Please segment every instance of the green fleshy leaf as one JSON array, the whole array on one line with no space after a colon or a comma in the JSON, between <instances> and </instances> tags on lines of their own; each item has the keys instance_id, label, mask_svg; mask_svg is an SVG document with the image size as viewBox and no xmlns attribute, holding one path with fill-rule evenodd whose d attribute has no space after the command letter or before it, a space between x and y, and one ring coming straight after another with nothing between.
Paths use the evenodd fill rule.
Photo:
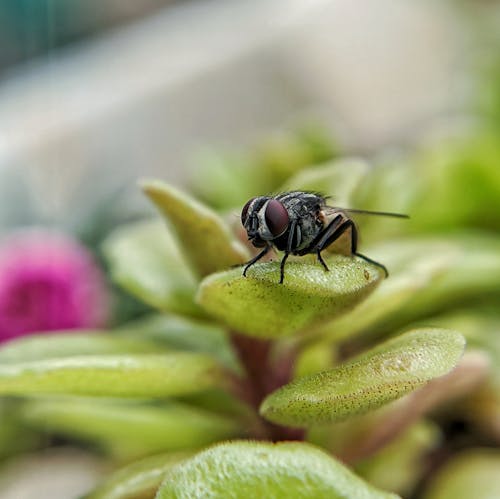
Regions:
<instances>
[{"instance_id":1,"label":"green fleshy leaf","mask_svg":"<svg viewBox=\"0 0 500 499\"><path fill-rule=\"evenodd\" d=\"M442 438L439 428L435 425L426 421L420 421L412 426L396 439L371 458L365 460L356 466L356 470L361 476L374 485L383 489L393 491L406 497L411 496L412 491L426 470L427 464L425 457L438 446Z\"/></svg>"},{"instance_id":2,"label":"green fleshy leaf","mask_svg":"<svg viewBox=\"0 0 500 499\"><path fill-rule=\"evenodd\" d=\"M293 261L286 264L284 284L279 283L280 270L278 262L272 262L257 264L248 271L246 278L242 276L242 268L235 269L210 276L203 281L200 287L197 299L205 310L234 329L252 336L268 338L276 338L290 335L348 310L365 298L375 287L382 278L380 269L357 258L336 255L325 259L331 271L327 272L317 263L308 263L304 261Z\"/></svg>"},{"instance_id":3,"label":"green fleshy leaf","mask_svg":"<svg viewBox=\"0 0 500 499\"><path fill-rule=\"evenodd\" d=\"M383 262L388 268L390 275L373 294L351 312L331 321L323 327L321 332L327 334L331 339L340 340L357 334L372 335L383 335L391 331L397 330L416 320L461 304L468 305L479 297L487 297L493 302L500 297L498 284L500 280L500 239L482 233L466 234L457 233L446 238L426 237L387 241L370 247L366 252L370 257Z\"/></svg>"},{"instance_id":4,"label":"green fleshy leaf","mask_svg":"<svg viewBox=\"0 0 500 499\"><path fill-rule=\"evenodd\" d=\"M194 269L199 275L204 276L229 267L233 265L245 262L248 258L248 253L241 244L232 237L228 228L220 217L208 207L169 185L160 181L147 181L142 184L144 192L154 203L173 228L182 245L184 253Z\"/></svg>"},{"instance_id":5,"label":"green fleshy leaf","mask_svg":"<svg viewBox=\"0 0 500 499\"><path fill-rule=\"evenodd\" d=\"M214 442L239 435L242 431L236 421L182 404L169 402L154 405L117 399L97 399L78 397L68 397L60 399L36 399L25 402L22 413L22 419L34 427L73 439L92 442L121 460L129 460L160 452L203 447Z\"/></svg>"},{"instance_id":6,"label":"green fleshy leaf","mask_svg":"<svg viewBox=\"0 0 500 499\"><path fill-rule=\"evenodd\" d=\"M116 334L110 334L103 331L88 331L82 332L67 331L69 332L43 333L19 338L0 347L0 364L16 362L26 362L52 358L101 354L140 353L153 353L158 352L158 344L140 339L120 336Z\"/></svg>"},{"instance_id":7,"label":"green fleshy leaf","mask_svg":"<svg viewBox=\"0 0 500 499\"><path fill-rule=\"evenodd\" d=\"M19 404L10 400L0 399L0 460L4 459L17 454L38 448L42 443L42 438L31 428L22 421L19 414Z\"/></svg>"},{"instance_id":8,"label":"green fleshy leaf","mask_svg":"<svg viewBox=\"0 0 500 499\"><path fill-rule=\"evenodd\" d=\"M363 178L370 170L370 165L361 159L350 158L348 159L339 159L327 164L306 169L301 171L296 175L287 180L281 191L303 190L317 192L319 192L332 198L327 201L333 206L344 207L352 207L350 197Z\"/></svg>"},{"instance_id":9,"label":"green fleshy leaf","mask_svg":"<svg viewBox=\"0 0 500 499\"><path fill-rule=\"evenodd\" d=\"M382 240L394 234L432 232L442 233L461 228L499 230L498 214L500 207L500 143L497 130L476 130L472 134L450 137L429 142L416 154L409 158L400 158L388 164L376 165L362 181L353 194L353 206L371 210L400 211L411 215L411 220L402 226L400 222L381 217L363 218L360 223L364 241Z\"/></svg>"},{"instance_id":10,"label":"green fleshy leaf","mask_svg":"<svg viewBox=\"0 0 500 499\"><path fill-rule=\"evenodd\" d=\"M216 445L168 471L165 479L157 494L156 499L205 499L227 497L234 499L246 499L250 497L273 499L289 498L334 499L354 498L359 499L396 499L396 495L380 491L362 480L344 466L320 449L305 443L277 443L234 442Z\"/></svg>"},{"instance_id":11,"label":"green fleshy leaf","mask_svg":"<svg viewBox=\"0 0 500 499\"><path fill-rule=\"evenodd\" d=\"M462 453L451 460L442 468L431 484L428 491L423 495L423 499L495 499L500 497L500 452L496 449L474 449Z\"/></svg>"},{"instance_id":12,"label":"green fleshy leaf","mask_svg":"<svg viewBox=\"0 0 500 499\"><path fill-rule=\"evenodd\" d=\"M193 453L180 452L175 453L168 453L152 456L142 459L116 471L103 483L90 494L84 497L86 499L138 499L153 498L167 471L177 464L190 457Z\"/></svg>"},{"instance_id":13,"label":"green fleshy leaf","mask_svg":"<svg viewBox=\"0 0 500 499\"><path fill-rule=\"evenodd\" d=\"M326 336L332 340L339 341L357 334L374 332L374 325L383 324L389 317L403 313L407 310L407 305L424 293L450 269L450 263L460 251L451 243L446 241L411 239L407 240L396 240L384 243L381 248L371 248L366 252L372 257L385 263L389 271L389 278L384 280L376 290L354 309L345 314L326 323L317 334Z\"/></svg>"},{"instance_id":14,"label":"green fleshy leaf","mask_svg":"<svg viewBox=\"0 0 500 499\"><path fill-rule=\"evenodd\" d=\"M464 350L465 340L458 332L440 329L421 330L412 331L390 340L353 359L349 362L334 369L299 379L275 391L266 398L260 408L261 415L272 422L293 426L308 426L313 424L339 421L354 415L364 413L381 406L414 390L434 378L444 375L455 367Z\"/></svg>"},{"instance_id":15,"label":"green fleshy leaf","mask_svg":"<svg viewBox=\"0 0 500 499\"><path fill-rule=\"evenodd\" d=\"M103 246L103 253L108 262L112 279L119 285L133 295L151 306L164 311L196 316L200 315L200 311L193 301L197 285L196 281L168 228L160 220L155 220L128 225L113 232L106 240Z\"/></svg>"},{"instance_id":16,"label":"green fleshy leaf","mask_svg":"<svg viewBox=\"0 0 500 499\"><path fill-rule=\"evenodd\" d=\"M162 397L192 393L222 384L222 370L211 357L200 354L175 352L177 353L150 354L95 355L48 359L26 362L0 365L0 395L55 394L131 397Z\"/></svg>"},{"instance_id":17,"label":"green fleshy leaf","mask_svg":"<svg viewBox=\"0 0 500 499\"><path fill-rule=\"evenodd\" d=\"M432 259L441 260L441 265L446 262L424 289L406 302L404 307L394 311L377 327L371 327L373 334L382 333L388 330L395 330L403 327L410 322L460 305L469 306L475 299L497 301L500 297L500 290L498 284L500 280L500 238L488 234L476 233L459 233L449 236L445 239L428 238L420 243L412 239L406 241L407 245L418 244L424 253L430 254ZM371 249L370 255L376 258L383 254L391 255L390 242Z\"/></svg>"},{"instance_id":18,"label":"green fleshy leaf","mask_svg":"<svg viewBox=\"0 0 500 499\"><path fill-rule=\"evenodd\" d=\"M210 355L217 359L225 366L235 370L239 370L239 364L227 338L227 333L221 326L196 319L170 315L154 315L125 325L119 333L127 334L130 329L129 337L134 333L144 339L152 341L156 344L160 343L166 347L178 350L205 353Z\"/></svg>"}]
</instances>

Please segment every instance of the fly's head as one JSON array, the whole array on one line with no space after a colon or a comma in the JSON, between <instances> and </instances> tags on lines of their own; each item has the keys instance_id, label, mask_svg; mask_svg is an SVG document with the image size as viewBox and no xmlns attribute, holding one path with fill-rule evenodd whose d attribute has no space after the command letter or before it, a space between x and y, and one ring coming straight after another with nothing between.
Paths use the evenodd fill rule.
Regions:
<instances>
[{"instance_id":1,"label":"fly's head","mask_svg":"<svg viewBox=\"0 0 500 499\"><path fill-rule=\"evenodd\" d=\"M250 199L243 208L241 215L241 221L244 227L247 232L248 238L255 247L264 247L283 234L287 229L289 225L290 219L288 212L281 202L273 198L263 196Z\"/></svg>"}]
</instances>

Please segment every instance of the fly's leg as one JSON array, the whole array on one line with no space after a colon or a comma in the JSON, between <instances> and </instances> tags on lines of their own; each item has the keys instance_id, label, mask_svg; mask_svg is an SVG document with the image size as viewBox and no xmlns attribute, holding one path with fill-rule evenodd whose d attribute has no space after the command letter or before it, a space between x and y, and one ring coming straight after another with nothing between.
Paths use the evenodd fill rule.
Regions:
<instances>
[{"instance_id":1,"label":"fly's leg","mask_svg":"<svg viewBox=\"0 0 500 499\"><path fill-rule=\"evenodd\" d=\"M382 264L362 254L357 252L357 237L358 239L357 229L353 221L349 219L339 217L339 219L333 220L329 226L325 229L324 234L318 243L317 248L317 253L319 261L325 266L324 262L319 253L325 248L331 244L343 234L346 230L351 229L351 253L380 268L384 271L385 277L388 277L388 272L386 267ZM333 224L338 220L336 226Z\"/></svg>"},{"instance_id":2,"label":"fly's leg","mask_svg":"<svg viewBox=\"0 0 500 499\"><path fill-rule=\"evenodd\" d=\"M387 268L382 264L374 260L369 258L364 255L357 252L353 252L353 254L374 265L380 268L384 271L385 277L387 278L389 274Z\"/></svg>"},{"instance_id":3,"label":"fly's leg","mask_svg":"<svg viewBox=\"0 0 500 499\"><path fill-rule=\"evenodd\" d=\"M322 265L324 267L325 271L329 271L329 269L326 263L321 255L321 250L319 249L318 248L316 252L318 260Z\"/></svg>"},{"instance_id":4,"label":"fly's leg","mask_svg":"<svg viewBox=\"0 0 500 499\"><path fill-rule=\"evenodd\" d=\"M282 284L284 280L284 270L286 261L289 255L292 251L294 239L300 237L300 233L297 233L297 221L293 220L291 223L288 236L287 243L287 247L285 251L285 254L281 261L280 266L280 284ZM300 241L296 241L298 246L300 243Z\"/></svg>"},{"instance_id":5,"label":"fly's leg","mask_svg":"<svg viewBox=\"0 0 500 499\"><path fill-rule=\"evenodd\" d=\"M243 271L243 276L246 277L247 270L265 255L268 253L272 246L268 245L262 250L262 251L245 264L245 267Z\"/></svg>"},{"instance_id":6,"label":"fly's leg","mask_svg":"<svg viewBox=\"0 0 500 499\"><path fill-rule=\"evenodd\" d=\"M279 283L282 284L284 280L284 271L285 263L289 255L289 254L287 251L282 259L280 265L280 279Z\"/></svg>"},{"instance_id":7,"label":"fly's leg","mask_svg":"<svg viewBox=\"0 0 500 499\"><path fill-rule=\"evenodd\" d=\"M326 271L330 271L320 252L327 247L340 237L349 227L349 225L346 226L346 222L345 218L341 216L336 216L322 232L318 240L312 243L313 248L316 253L318 260Z\"/></svg>"}]
</instances>

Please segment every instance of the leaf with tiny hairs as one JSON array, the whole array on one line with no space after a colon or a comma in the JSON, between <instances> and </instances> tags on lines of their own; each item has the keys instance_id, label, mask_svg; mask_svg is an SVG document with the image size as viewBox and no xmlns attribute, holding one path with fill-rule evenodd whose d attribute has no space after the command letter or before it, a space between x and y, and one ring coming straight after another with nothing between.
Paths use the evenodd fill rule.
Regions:
<instances>
[{"instance_id":1,"label":"leaf with tiny hairs","mask_svg":"<svg viewBox=\"0 0 500 499\"><path fill-rule=\"evenodd\" d=\"M442 329L418 329L389 340L341 365L331 370L300 378L270 394L261 404L260 412L263 417L278 424L293 426L308 426L319 423L339 421L358 414L362 414L379 407L412 391L434 378L444 375L454 368L463 353L466 340L458 332Z\"/></svg>"},{"instance_id":2,"label":"leaf with tiny hairs","mask_svg":"<svg viewBox=\"0 0 500 499\"><path fill-rule=\"evenodd\" d=\"M197 300L206 311L232 328L248 335L266 338L284 337L349 310L371 293L383 276L382 270L358 258L334 255L325 259L331 271L326 272L320 264L303 261L294 261L286 264L284 284L279 283L280 275L279 262L258 263L249 270L246 277L242 277L242 268L234 269L207 277L200 285Z\"/></svg>"},{"instance_id":3,"label":"leaf with tiny hairs","mask_svg":"<svg viewBox=\"0 0 500 499\"><path fill-rule=\"evenodd\" d=\"M212 499L226 497L234 499L247 499L251 497L271 499L293 498L312 499L398 499L397 495L381 491L364 481L339 462L318 448L306 443L284 442L275 444L245 441L238 441L217 445L202 452L190 459L169 470L157 494L156 499Z\"/></svg>"}]
</instances>

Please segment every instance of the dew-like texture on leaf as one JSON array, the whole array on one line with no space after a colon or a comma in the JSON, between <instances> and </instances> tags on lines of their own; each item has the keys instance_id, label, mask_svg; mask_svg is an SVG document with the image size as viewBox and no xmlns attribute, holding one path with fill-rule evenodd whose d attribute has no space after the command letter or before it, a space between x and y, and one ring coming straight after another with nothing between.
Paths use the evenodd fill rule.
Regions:
<instances>
[{"instance_id":1,"label":"dew-like texture on leaf","mask_svg":"<svg viewBox=\"0 0 500 499\"><path fill-rule=\"evenodd\" d=\"M191 454L180 452L168 453L147 457L122 468L115 472L104 482L91 493L84 498L86 499L127 499L150 498L154 496L166 473L170 468L189 457Z\"/></svg>"},{"instance_id":2,"label":"dew-like texture on leaf","mask_svg":"<svg viewBox=\"0 0 500 499\"><path fill-rule=\"evenodd\" d=\"M108 263L111 276L114 281L128 292L149 305L160 310L189 315L199 315L200 311L193 301L197 285L196 280L168 227L160 220L141 222L117 229L106 239L103 248L104 255Z\"/></svg>"},{"instance_id":3,"label":"dew-like texture on leaf","mask_svg":"<svg viewBox=\"0 0 500 499\"><path fill-rule=\"evenodd\" d=\"M423 499L498 499L500 495L500 452L496 449L473 449L462 453L451 460L442 468L431 484L427 492L423 495Z\"/></svg>"},{"instance_id":4,"label":"dew-like texture on leaf","mask_svg":"<svg viewBox=\"0 0 500 499\"><path fill-rule=\"evenodd\" d=\"M277 443L233 442L218 445L206 450L169 471L157 494L156 499L211 499L220 498L243 499L255 498L278 499L287 498L318 499L395 499L399 496L378 490L361 479L323 451L309 444L301 443Z\"/></svg>"},{"instance_id":5,"label":"dew-like texture on leaf","mask_svg":"<svg viewBox=\"0 0 500 499\"><path fill-rule=\"evenodd\" d=\"M445 374L454 368L463 353L465 341L462 335L453 331L441 329L423 329L409 332L386 342L334 369L299 379L275 391L266 398L260 408L261 415L271 421L281 424L293 426L308 426L316 423L339 421L353 415L365 413L414 390L428 381Z\"/></svg>"},{"instance_id":6,"label":"dew-like texture on leaf","mask_svg":"<svg viewBox=\"0 0 500 499\"><path fill-rule=\"evenodd\" d=\"M25 362L51 358L103 354L134 353L158 353L158 344L140 339L125 337L100 331L75 332L70 332L44 333L20 338L0 346L0 365L9 362Z\"/></svg>"},{"instance_id":7,"label":"dew-like texture on leaf","mask_svg":"<svg viewBox=\"0 0 500 499\"><path fill-rule=\"evenodd\" d=\"M218 441L240 435L242 431L238 422L228 417L217 415L205 410L174 402L151 403L117 399L98 399L83 397L64 397L56 398L30 399L21 405L20 419L32 427L80 441L90 442L99 448L121 460L128 460L166 451L200 448Z\"/></svg>"},{"instance_id":8,"label":"dew-like texture on leaf","mask_svg":"<svg viewBox=\"0 0 500 499\"><path fill-rule=\"evenodd\" d=\"M154 203L175 231L182 246L183 252L199 276L204 276L229 267L233 265L245 262L248 258L248 254L242 245L232 237L228 228L220 217L213 211L186 194L179 191L168 184L158 181L145 181L142 185L144 192Z\"/></svg>"},{"instance_id":9,"label":"dew-like texture on leaf","mask_svg":"<svg viewBox=\"0 0 500 499\"><path fill-rule=\"evenodd\" d=\"M48 359L26 362L0 365L0 395L57 394L134 397L160 397L190 393L222 384L222 371L212 358L201 354L177 353L151 354L95 355Z\"/></svg>"},{"instance_id":10,"label":"dew-like texture on leaf","mask_svg":"<svg viewBox=\"0 0 500 499\"><path fill-rule=\"evenodd\" d=\"M286 336L319 322L349 310L368 295L383 277L380 269L357 258L335 255L325 259L331 271L326 272L320 264L297 260L286 264L284 284L279 283L280 275L279 262L271 262L255 265L248 270L247 277L242 277L242 268L232 270L210 276L203 281L199 289L197 300L205 310L232 328L252 336L267 338L276 338Z\"/></svg>"}]
</instances>

